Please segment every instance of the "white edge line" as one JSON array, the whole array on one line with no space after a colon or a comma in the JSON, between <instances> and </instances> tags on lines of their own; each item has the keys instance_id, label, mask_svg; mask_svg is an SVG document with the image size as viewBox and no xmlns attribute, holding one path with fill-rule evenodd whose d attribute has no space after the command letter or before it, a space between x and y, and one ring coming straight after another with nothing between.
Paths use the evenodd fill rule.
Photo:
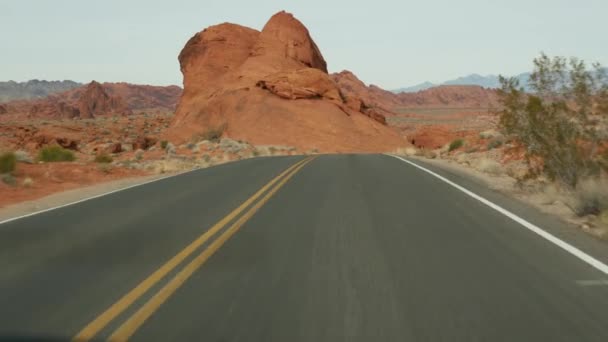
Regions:
<instances>
[{"instance_id":1,"label":"white edge line","mask_svg":"<svg viewBox=\"0 0 608 342\"><path fill-rule=\"evenodd\" d=\"M21 219L54 210L66 207L80 203L112 194L133 188L145 185L163 180L170 178L175 177L200 170L201 168L194 169L178 173L155 179L121 188L100 194L78 200L57 206L30 213L0 221L0 225ZM92 184L93 187L96 184ZM77 190L77 188L71 190Z\"/></svg>"},{"instance_id":2,"label":"white edge line","mask_svg":"<svg viewBox=\"0 0 608 342\"><path fill-rule=\"evenodd\" d=\"M396 158L417 168L439 179L495 210L540 236L588 264L607 275L608 273L608 265L605 264L577 248L547 232L539 227L531 223L509 211L490 201L453 182L442 176L415 163L395 155L387 154L389 156Z\"/></svg>"}]
</instances>

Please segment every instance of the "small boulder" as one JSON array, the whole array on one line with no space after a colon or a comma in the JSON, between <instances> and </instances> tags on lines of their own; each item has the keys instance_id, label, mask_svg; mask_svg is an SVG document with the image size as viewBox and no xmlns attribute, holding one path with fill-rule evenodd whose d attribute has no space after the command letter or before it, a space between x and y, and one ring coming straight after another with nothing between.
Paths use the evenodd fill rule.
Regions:
<instances>
[{"instance_id":1,"label":"small boulder","mask_svg":"<svg viewBox=\"0 0 608 342\"><path fill-rule=\"evenodd\" d=\"M30 154L26 151L22 150L19 150L14 152L15 156L17 161L29 164L33 164L34 161Z\"/></svg>"}]
</instances>

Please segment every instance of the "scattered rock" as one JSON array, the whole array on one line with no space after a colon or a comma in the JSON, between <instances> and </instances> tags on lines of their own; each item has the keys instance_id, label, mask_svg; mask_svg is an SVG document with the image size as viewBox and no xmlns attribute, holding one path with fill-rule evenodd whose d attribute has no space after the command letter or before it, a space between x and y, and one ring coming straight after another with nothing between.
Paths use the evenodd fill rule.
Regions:
<instances>
[{"instance_id":1,"label":"scattered rock","mask_svg":"<svg viewBox=\"0 0 608 342\"><path fill-rule=\"evenodd\" d=\"M27 177L23 180L22 184L24 187L29 188L32 186L33 186L34 182L31 177Z\"/></svg>"},{"instance_id":2,"label":"scattered rock","mask_svg":"<svg viewBox=\"0 0 608 342\"><path fill-rule=\"evenodd\" d=\"M150 148L156 144L158 140L158 139L150 137L146 137L140 136L132 143L132 149L134 150L143 149L141 150L146 150Z\"/></svg>"},{"instance_id":3,"label":"scattered rock","mask_svg":"<svg viewBox=\"0 0 608 342\"><path fill-rule=\"evenodd\" d=\"M2 180L2 182L10 186L16 186L17 182L15 177L12 174L8 173L9 174L4 174L0 176Z\"/></svg>"},{"instance_id":4,"label":"scattered rock","mask_svg":"<svg viewBox=\"0 0 608 342\"><path fill-rule=\"evenodd\" d=\"M503 169L502 165L498 162L490 159L482 158L477 160L476 159L474 166L478 171L494 175L499 175L503 173Z\"/></svg>"},{"instance_id":5,"label":"scattered rock","mask_svg":"<svg viewBox=\"0 0 608 342\"><path fill-rule=\"evenodd\" d=\"M121 144L121 150L124 152L130 152L134 149L132 149L132 144Z\"/></svg>"},{"instance_id":6,"label":"scattered rock","mask_svg":"<svg viewBox=\"0 0 608 342\"><path fill-rule=\"evenodd\" d=\"M112 154L117 154L123 152L122 145L121 143L115 143L111 145L108 152Z\"/></svg>"},{"instance_id":7,"label":"scattered rock","mask_svg":"<svg viewBox=\"0 0 608 342\"><path fill-rule=\"evenodd\" d=\"M144 151L140 149L138 149L135 153L134 155L136 160L140 161L141 160L142 160L144 155Z\"/></svg>"},{"instance_id":8,"label":"scattered rock","mask_svg":"<svg viewBox=\"0 0 608 342\"><path fill-rule=\"evenodd\" d=\"M493 129L489 130L487 130L479 133L479 137L483 139L494 139L503 138L503 135L497 131Z\"/></svg>"},{"instance_id":9,"label":"scattered rock","mask_svg":"<svg viewBox=\"0 0 608 342\"><path fill-rule=\"evenodd\" d=\"M222 150L229 153L236 153L243 150L247 149L251 147L249 144L236 141L232 139L226 138L224 138L219 141L218 147Z\"/></svg>"},{"instance_id":10,"label":"scattered rock","mask_svg":"<svg viewBox=\"0 0 608 342\"><path fill-rule=\"evenodd\" d=\"M176 153L176 147L170 142L168 142L165 148L165 150L168 155L172 155Z\"/></svg>"},{"instance_id":11,"label":"scattered rock","mask_svg":"<svg viewBox=\"0 0 608 342\"><path fill-rule=\"evenodd\" d=\"M29 164L33 164L34 162L33 158L30 155L27 151L21 150L19 150L14 152L15 156L17 161Z\"/></svg>"}]
</instances>

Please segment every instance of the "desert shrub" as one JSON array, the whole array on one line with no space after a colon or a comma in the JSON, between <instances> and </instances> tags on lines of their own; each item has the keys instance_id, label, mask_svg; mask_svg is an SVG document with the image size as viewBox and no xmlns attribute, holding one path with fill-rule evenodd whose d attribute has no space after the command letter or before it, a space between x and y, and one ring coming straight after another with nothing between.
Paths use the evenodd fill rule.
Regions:
<instances>
[{"instance_id":1,"label":"desert shrub","mask_svg":"<svg viewBox=\"0 0 608 342\"><path fill-rule=\"evenodd\" d=\"M105 153L97 154L94 160L96 163L107 164L111 163L113 162L113 158L109 155Z\"/></svg>"},{"instance_id":2,"label":"desert shrub","mask_svg":"<svg viewBox=\"0 0 608 342\"><path fill-rule=\"evenodd\" d=\"M71 151L55 145L56 146L48 146L43 148L39 151L38 158L39 161L48 162L75 161L75 154Z\"/></svg>"},{"instance_id":3,"label":"desert shrub","mask_svg":"<svg viewBox=\"0 0 608 342\"><path fill-rule=\"evenodd\" d=\"M107 163L102 163L98 166L98 170L103 173L105 174L109 174L111 172L112 166Z\"/></svg>"},{"instance_id":4,"label":"desert shrub","mask_svg":"<svg viewBox=\"0 0 608 342\"><path fill-rule=\"evenodd\" d=\"M488 144L487 149L490 150L497 148L503 145L503 143L502 139L492 139Z\"/></svg>"},{"instance_id":5,"label":"desert shrub","mask_svg":"<svg viewBox=\"0 0 608 342\"><path fill-rule=\"evenodd\" d=\"M14 152L6 152L1 154L0 155L0 174L10 173L14 171L16 167L17 158Z\"/></svg>"},{"instance_id":6,"label":"desert shrub","mask_svg":"<svg viewBox=\"0 0 608 342\"><path fill-rule=\"evenodd\" d=\"M464 141L461 139L457 139L453 141L452 141L449 146L448 151L451 152L463 146L464 145Z\"/></svg>"},{"instance_id":7,"label":"desert shrub","mask_svg":"<svg viewBox=\"0 0 608 342\"><path fill-rule=\"evenodd\" d=\"M598 147L602 145L600 126L594 125L591 116L605 116L608 112L608 78L605 70L597 63L590 70L584 62L574 58L568 59L561 57L550 58L543 54L534 61L534 70L530 77L529 85L532 90L532 94L526 94L515 78L507 79L500 76L501 88L499 92L502 108L499 112L501 130L525 148L528 171L527 179L544 174L550 179L564 184L574 189L580 179L596 174L604 167L599 158Z\"/></svg>"},{"instance_id":8,"label":"desert shrub","mask_svg":"<svg viewBox=\"0 0 608 342\"><path fill-rule=\"evenodd\" d=\"M577 216L598 215L608 209L608 181L595 178L592 178L579 182L572 193L570 203L571 208Z\"/></svg>"},{"instance_id":9,"label":"desert shrub","mask_svg":"<svg viewBox=\"0 0 608 342\"><path fill-rule=\"evenodd\" d=\"M166 140L164 140L160 142L160 145L162 149L166 149L167 145L168 145L168 141Z\"/></svg>"},{"instance_id":10,"label":"desert shrub","mask_svg":"<svg viewBox=\"0 0 608 342\"><path fill-rule=\"evenodd\" d=\"M207 129L206 131L201 134L199 138L202 140L206 140L214 142L216 142L220 140L223 134L226 129L226 125L222 123L222 125L212 128Z\"/></svg>"}]
</instances>

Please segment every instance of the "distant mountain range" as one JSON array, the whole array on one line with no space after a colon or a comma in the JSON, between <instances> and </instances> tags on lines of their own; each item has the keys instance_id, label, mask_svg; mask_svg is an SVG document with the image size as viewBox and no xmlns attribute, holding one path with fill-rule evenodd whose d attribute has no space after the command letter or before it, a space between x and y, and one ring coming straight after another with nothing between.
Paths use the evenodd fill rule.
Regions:
<instances>
[{"instance_id":1,"label":"distant mountain range","mask_svg":"<svg viewBox=\"0 0 608 342\"><path fill-rule=\"evenodd\" d=\"M395 93L410 93L419 91L442 85L475 85L487 88L500 88L499 76L495 75L490 75L484 76L477 74L472 74L470 75L450 80L437 84L429 82L425 82L414 86L391 90ZM520 84L524 89L528 90L528 81L531 73L523 73L514 77L519 78Z\"/></svg>"},{"instance_id":2,"label":"distant mountain range","mask_svg":"<svg viewBox=\"0 0 608 342\"><path fill-rule=\"evenodd\" d=\"M48 81L35 79L25 82L18 82L12 81L4 82L0 82L0 103L16 100L25 99L38 99L47 97L50 94L62 92L82 86L83 84L69 80L59 81Z\"/></svg>"}]
</instances>

